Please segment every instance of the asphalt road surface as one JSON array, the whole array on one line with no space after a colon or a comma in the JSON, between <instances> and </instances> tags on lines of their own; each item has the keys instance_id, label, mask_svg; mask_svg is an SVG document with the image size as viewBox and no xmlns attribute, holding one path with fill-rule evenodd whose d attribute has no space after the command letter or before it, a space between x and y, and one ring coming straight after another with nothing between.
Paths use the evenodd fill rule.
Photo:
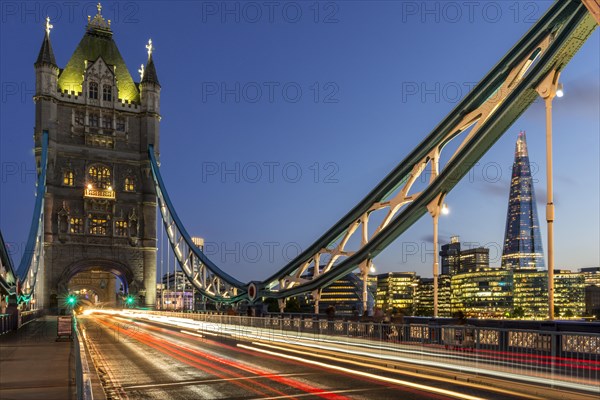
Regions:
<instances>
[{"instance_id":1,"label":"asphalt road surface","mask_svg":"<svg viewBox=\"0 0 600 400\"><path fill-rule=\"evenodd\" d=\"M300 354L270 347L261 347L251 343L210 336L190 330L110 315L94 314L79 318L95 365L108 399L299 399L458 399L504 399L523 398L515 394L458 383L437 380L433 377L418 377L361 366L348 365L337 361L312 358L310 354Z\"/></svg>"}]
</instances>

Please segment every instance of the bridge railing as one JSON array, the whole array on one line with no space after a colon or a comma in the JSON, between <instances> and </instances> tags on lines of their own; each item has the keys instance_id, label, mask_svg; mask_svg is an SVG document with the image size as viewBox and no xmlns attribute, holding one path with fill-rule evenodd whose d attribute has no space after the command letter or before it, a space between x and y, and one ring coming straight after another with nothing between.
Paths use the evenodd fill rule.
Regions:
<instances>
[{"instance_id":1,"label":"bridge railing","mask_svg":"<svg viewBox=\"0 0 600 400\"><path fill-rule=\"evenodd\" d=\"M188 313L156 311L148 313L153 315L189 319L200 322L199 330L240 340L264 340L310 347L327 345L341 352L353 352L376 353L377 358L455 370L477 375L498 376L552 386L557 386L600 393L600 331L592 329L598 324L590 324L590 332L576 332L536 329L477 326L467 324L441 325L433 323L402 323L324 319L320 318L256 317L202 313Z\"/></svg>"},{"instance_id":2,"label":"bridge railing","mask_svg":"<svg viewBox=\"0 0 600 400\"><path fill-rule=\"evenodd\" d=\"M73 320L74 345L76 364L76 394L78 400L93 400L93 395L90 368L87 359L83 334L79 327L76 317L74 315Z\"/></svg>"},{"instance_id":3,"label":"bridge railing","mask_svg":"<svg viewBox=\"0 0 600 400\"><path fill-rule=\"evenodd\" d=\"M0 314L0 335L7 333L13 330L13 315L9 314Z\"/></svg>"}]
</instances>

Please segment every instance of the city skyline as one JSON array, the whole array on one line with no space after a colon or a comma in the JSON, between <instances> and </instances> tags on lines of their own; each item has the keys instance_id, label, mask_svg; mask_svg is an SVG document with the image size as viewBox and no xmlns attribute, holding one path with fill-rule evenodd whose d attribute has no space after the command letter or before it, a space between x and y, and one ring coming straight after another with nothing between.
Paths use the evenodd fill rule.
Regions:
<instances>
[{"instance_id":1,"label":"city skyline","mask_svg":"<svg viewBox=\"0 0 600 400\"><path fill-rule=\"evenodd\" d=\"M338 23L329 25L291 24L225 24L209 19L199 30L220 40L180 43L186 29L169 32L160 28L160 20L142 6L135 26L116 19L113 26L117 43L135 81L138 64L145 61L145 44L150 35L156 44L156 69L163 85L161 154L162 172L176 207L189 232L205 237L207 254L227 272L245 281L266 276L285 264L284 247L293 255L314 241L394 167L454 105L447 91L460 87L462 96L531 24L506 18L494 24L482 19L474 22L484 39L495 44L459 70L440 66L431 55L421 54L420 48L434 45L439 57L451 57L447 44L442 47L438 37L445 28L450 28L448 39L457 43L469 39L469 23L441 23L415 43L402 43L403 34L425 28L411 17L398 27L380 10L367 10L361 3L344 7ZM576 110L598 110L598 31L562 74L567 95L555 103L557 238L557 267L579 268L598 265L597 208L583 213L576 201L586 195L597 203L598 138L592 134L598 131L597 113L580 117ZM3 166L1 225L6 241L21 247L28 230L17 221L31 217L34 191L32 141L23 121L31 121L33 110L30 92L34 80L33 66L43 35L41 20L9 21L2 25L2 69L3 85L1 154ZM499 265L514 132L522 129L530 132L531 152L538 189L545 183L543 150L543 107L539 101L526 112L446 198L452 213L440 219L440 244L446 243L452 233L490 248L491 265ZM432 255L430 218L424 217L375 260L377 272L414 270L422 276L430 276ZM265 82L298 83L309 100L292 103L290 98L252 103L241 92L231 95L209 95L224 82L229 90L238 82ZM55 21L51 37L58 64L64 66L80 38L84 19L69 21ZM360 38L352 36L352 28L364 18L381 21L381 30ZM569 171L575 151L569 135L592 144L578 149L586 174ZM243 251L255 242L263 253L257 262ZM326 44L319 41L323 34L331 35L339 63ZM299 165L302 179L281 173L284 165L289 173ZM190 26L193 16L180 15L181 27ZM312 39L291 51L286 42L306 40ZM273 261L268 257L269 243L278 243ZM357 61L356 54L370 47L369 58ZM23 43L10 42L8 31L23 38ZM271 48L266 44L276 32L282 35ZM266 164L277 168L270 183ZM174 13L164 8L160 18L174 18ZM346 34L360 50L347 47ZM261 168L261 179L254 183L256 166ZM197 45L198 52L184 53L189 46ZM181 89L194 78L191 92ZM418 60L403 58L408 54L420 54ZM374 45L384 35L388 45ZM542 204L546 196L539 189L538 201ZM467 57L469 50L452 48ZM226 253L231 249L239 254L237 258ZM324 96L338 102L323 103ZM390 66L381 70L382 59ZM180 60L183 53L193 61ZM19 250L12 255L18 264ZM570 234L577 227L580 237ZM16 81L18 93L11 94ZM390 5L388 11L402 11ZM435 73L436 80L424 77ZM315 104L313 94L321 95ZM226 52L218 42L228 45ZM357 70L343 68L353 64Z\"/></svg>"}]
</instances>

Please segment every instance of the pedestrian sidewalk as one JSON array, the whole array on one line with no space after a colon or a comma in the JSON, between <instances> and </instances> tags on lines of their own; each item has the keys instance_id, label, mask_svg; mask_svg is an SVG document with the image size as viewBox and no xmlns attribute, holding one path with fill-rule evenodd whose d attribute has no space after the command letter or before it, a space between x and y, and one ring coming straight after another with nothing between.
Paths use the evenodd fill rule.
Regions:
<instances>
[{"instance_id":1,"label":"pedestrian sidewalk","mask_svg":"<svg viewBox=\"0 0 600 400\"><path fill-rule=\"evenodd\" d=\"M24 400L30 399L65 400L76 398L75 375L75 357L73 343L69 341L56 342L57 334L57 316L44 316L28 323L16 331L0 336L0 399L5 400L13 399Z\"/></svg>"}]
</instances>

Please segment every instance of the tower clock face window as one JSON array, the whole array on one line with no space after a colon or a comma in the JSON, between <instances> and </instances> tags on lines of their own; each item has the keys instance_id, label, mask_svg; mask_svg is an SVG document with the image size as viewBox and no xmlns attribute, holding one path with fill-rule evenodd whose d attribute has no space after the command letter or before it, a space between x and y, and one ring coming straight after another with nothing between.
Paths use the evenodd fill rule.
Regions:
<instances>
[{"instance_id":1,"label":"tower clock face window","mask_svg":"<svg viewBox=\"0 0 600 400\"><path fill-rule=\"evenodd\" d=\"M108 189L111 185L111 171L109 168L102 166L91 166L88 172L90 184L92 185L94 189Z\"/></svg>"},{"instance_id":2,"label":"tower clock face window","mask_svg":"<svg viewBox=\"0 0 600 400\"><path fill-rule=\"evenodd\" d=\"M91 99L98 99L98 93L99 89L98 87L98 83L94 82L90 82L89 84L89 88L88 97Z\"/></svg>"},{"instance_id":3,"label":"tower clock face window","mask_svg":"<svg viewBox=\"0 0 600 400\"><path fill-rule=\"evenodd\" d=\"M109 85L104 85L103 88L103 101L112 101L112 87Z\"/></svg>"}]
</instances>

